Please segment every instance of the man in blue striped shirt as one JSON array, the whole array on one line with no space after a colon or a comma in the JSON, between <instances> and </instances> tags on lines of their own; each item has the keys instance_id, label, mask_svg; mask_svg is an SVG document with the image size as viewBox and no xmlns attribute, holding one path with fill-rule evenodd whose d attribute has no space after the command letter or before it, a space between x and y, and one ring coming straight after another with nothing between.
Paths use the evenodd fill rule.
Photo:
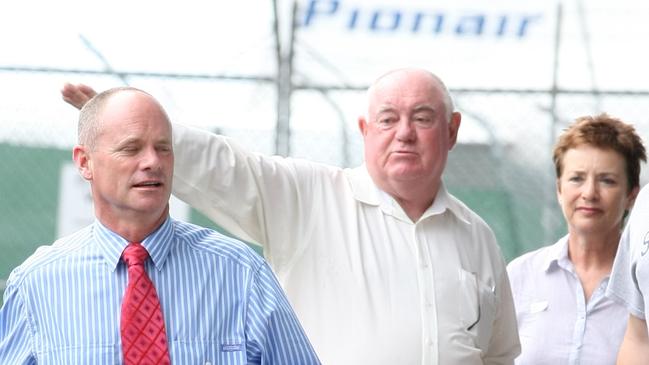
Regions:
<instances>
[{"instance_id":1,"label":"man in blue striped shirt","mask_svg":"<svg viewBox=\"0 0 649 365\"><path fill-rule=\"evenodd\" d=\"M276 279L265 261L244 244L213 231L169 218L168 207L174 163L171 126L165 111L155 99L145 92L132 88L116 88L99 94L82 109L79 124L79 145L74 148L73 158L82 176L91 183L96 220L91 226L40 249L10 274L0 315L0 364L114 364L123 362L120 334L120 309L127 283L127 269L120 257L128 242L140 242L149 253L145 268L157 291L163 313L171 362L177 364L320 364L315 353Z\"/></svg>"}]
</instances>

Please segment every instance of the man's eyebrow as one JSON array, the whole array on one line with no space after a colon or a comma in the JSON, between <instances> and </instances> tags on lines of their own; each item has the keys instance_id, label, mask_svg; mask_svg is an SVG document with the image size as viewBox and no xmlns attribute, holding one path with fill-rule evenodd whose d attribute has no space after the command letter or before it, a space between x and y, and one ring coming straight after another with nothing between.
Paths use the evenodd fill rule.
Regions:
<instances>
[{"instance_id":1,"label":"man's eyebrow","mask_svg":"<svg viewBox=\"0 0 649 365\"><path fill-rule=\"evenodd\" d=\"M138 143L139 141L140 140L134 137L128 137L118 142L115 146L120 147L131 144Z\"/></svg>"},{"instance_id":2,"label":"man's eyebrow","mask_svg":"<svg viewBox=\"0 0 649 365\"><path fill-rule=\"evenodd\" d=\"M420 105L413 108L413 110L414 112L427 111L435 113L437 110L437 109L429 105Z\"/></svg>"},{"instance_id":3,"label":"man's eyebrow","mask_svg":"<svg viewBox=\"0 0 649 365\"><path fill-rule=\"evenodd\" d=\"M396 110L396 108L390 105L385 105L378 108L377 113L390 112L392 112Z\"/></svg>"},{"instance_id":4,"label":"man's eyebrow","mask_svg":"<svg viewBox=\"0 0 649 365\"><path fill-rule=\"evenodd\" d=\"M161 139L155 142L157 143L154 144L159 145L172 145L173 143L171 139L170 139L164 138L166 139Z\"/></svg>"}]
</instances>

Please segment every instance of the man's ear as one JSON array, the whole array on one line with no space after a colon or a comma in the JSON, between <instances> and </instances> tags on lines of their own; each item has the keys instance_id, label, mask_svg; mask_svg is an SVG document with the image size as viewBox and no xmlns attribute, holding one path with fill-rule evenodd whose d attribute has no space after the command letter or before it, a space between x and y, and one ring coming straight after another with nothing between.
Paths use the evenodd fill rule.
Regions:
<instances>
[{"instance_id":1,"label":"man's ear","mask_svg":"<svg viewBox=\"0 0 649 365\"><path fill-rule=\"evenodd\" d=\"M362 136L365 136L367 132L367 121L365 117L363 116L359 116L358 119L358 127L360 131Z\"/></svg>"},{"instance_id":2,"label":"man's ear","mask_svg":"<svg viewBox=\"0 0 649 365\"><path fill-rule=\"evenodd\" d=\"M81 176L86 180L91 181L92 179L92 173L90 157L89 153L87 146L80 145L76 145L73 149L73 160L78 169Z\"/></svg>"},{"instance_id":3,"label":"man's ear","mask_svg":"<svg viewBox=\"0 0 649 365\"><path fill-rule=\"evenodd\" d=\"M450 119L448 127L449 127L449 150L453 148L457 141L458 132L460 127L461 121L461 114L458 112L453 112Z\"/></svg>"}]
</instances>

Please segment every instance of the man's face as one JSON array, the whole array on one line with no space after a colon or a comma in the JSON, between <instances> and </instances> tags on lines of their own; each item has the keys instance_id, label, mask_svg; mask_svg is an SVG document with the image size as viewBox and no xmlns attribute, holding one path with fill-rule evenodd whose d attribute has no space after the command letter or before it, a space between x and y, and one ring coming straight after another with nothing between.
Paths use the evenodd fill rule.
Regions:
<instances>
[{"instance_id":1,"label":"man's face","mask_svg":"<svg viewBox=\"0 0 649 365\"><path fill-rule=\"evenodd\" d=\"M168 201L170 196L174 161L172 142L171 126L166 115L155 101L148 95L137 92L121 92L111 97L101 112L100 131L93 149L86 148L87 163L81 169L83 177L92 182L93 199L97 216L107 219L122 219L132 217L147 217L154 219L166 216Z\"/></svg>"},{"instance_id":2,"label":"man's face","mask_svg":"<svg viewBox=\"0 0 649 365\"><path fill-rule=\"evenodd\" d=\"M454 145L460 121L459 114L453 114L450 122L444 101L444 95L436 80L426 73L409 71L400 71L384 77L375 84L369 95L368 120L360 119L359 126L363 135L365 148L365 160L371 176L378 185L389 193L398 193L391 190L400 183L429 184L424 186L437 186L446 163L448 152Z\"/></svg>"}]
</instances>

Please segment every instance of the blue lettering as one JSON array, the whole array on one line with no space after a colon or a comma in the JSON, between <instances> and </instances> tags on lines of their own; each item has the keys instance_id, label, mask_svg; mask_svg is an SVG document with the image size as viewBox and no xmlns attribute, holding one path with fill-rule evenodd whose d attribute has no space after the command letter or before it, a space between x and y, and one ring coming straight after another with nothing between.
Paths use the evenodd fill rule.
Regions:
<instances>
[{"instance_id":1,"label":"blue lettering","mask_svg":"<svg viewBox=\"0 0 649 365\"><path fill-rule=\"evenodd\" d=\"M304 19L304 25L309 26L313 18L320 14L331 15L337 12L339 5L339 0L327 0L328 6L327 11L323 12L319 4L325 1L315 0L311 0L307 9Z\"/></svg>"},{"instance_id":2,"label":"blue lettering","mask_svg":"<svg viewBox=\"0 0 649 365\"><path fill-rule=\"evenodd\" d=\"M461 17L456 26L455 31L456 34L463 35L470 33L474 35L481 35L483 31L485 21L484 16L480 15L476 15L472 16Z\"/></svg>"},{"instance_id":3,"label":"blue lettering","mask_svg":"<svg viewBox=\"0 0 649 365\"><path fill-rule=\"evenodd\" d=\"M382 13L378 10L374 12L374 13L371 19L370 28L372 30L384 30L393 31L399 28L401 17L401 13L398 11L394 11L391 17L388 18L388 21L392 20L386 24L385 23L381 24Z\"/></svg>"},{"instance_id":4,"label":"blue lettering","mask_svg":"<svg viewBox=\"0 0 649 365\"><path fill-rule=\"evenodd\" d=\"M445 36L467 37L522 38L527 37L544 19L544 13L511 14L507 13L494 14L478 11L449 11L418 9L396 9L370 8L354 5L350 5L341 0L304 0L306 4L303 13L300 17L303 28L322 26L329 27L343 27L350 31L362 31L380 34L403 32L419 34L423 35L427 34Z\"/></svg>"},{"instance_id":5,"label":"blue lettering","mask_svg":"<svg viewBox=\"0 0 649 365\"><path fill-rule=\"evenodd\" d=\"M508 20L509 19L505 16L501 16L498 23L497 29L495 33L499 37L504 35L507 28Z\"/></svg>"},{"instance_id":6,"label":"blue lettering","mask_svg":"<svg viewBox=\"0 0 649 365\"><path fill-rule=\"evenodd\" d=\"M525 36L529 25L532 21L536 21L541 19L541 16L537 14L538 15L524 16L522 17L519 28L517 34L519 38L521 38Z\"/></svg>"},{"instance_id":7,"label":"blue lettering","mask_svg":"<svg viewBox=\"0 0 649 365\"><path fill-rule=\"evenodd\" d=\"M356 26L357 21L359 13L359 9L354 9L351 14L348 24L348 28L350 29L354 29Z\"/></svg>"},{"instance_id":8,"label":"blue lettering","mask_svg":"<svg viewBox=\"0 0 649 365\"><path fill-rule=\"evenodd\" d=\"M433 23L431 29L435 34L441 33L444 23L444 15L440 14L435 14L435 15L423 13L418 11L415 15L411 30L414 34L420 30L421 23L427 18L433 17L432 18Z\"/></svg>"}]
</instances>

